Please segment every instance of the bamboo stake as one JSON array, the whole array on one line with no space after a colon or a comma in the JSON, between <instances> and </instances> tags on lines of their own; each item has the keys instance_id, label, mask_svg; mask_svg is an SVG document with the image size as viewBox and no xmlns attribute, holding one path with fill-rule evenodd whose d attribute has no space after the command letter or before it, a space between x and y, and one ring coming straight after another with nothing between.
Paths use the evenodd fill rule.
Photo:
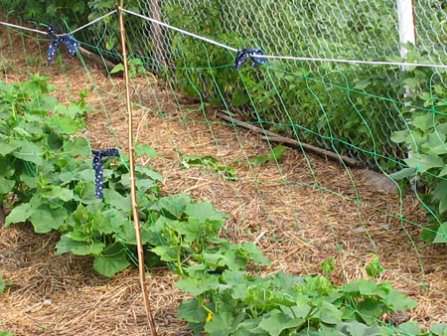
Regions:
<instances>
[{"instance_id":1,"label":"bamboo stake","mask_svg":"<svg viewBox=\"0 0 447 336\"><path fill-rule=\"evenodd\" d=\"M131 201L131 203L133 217L136 236L138 257L140 286L142 291L147 320L152 336L157 336L156 328L151 308L148 290L146 286L144 255L143 246L141 236L141 228L138 211L136 194L135 173L135 166L133 132L133 116L130 95L130 89L127 54L126 34L122 9L124 4L124 0L120 0L118 9L119 19L119 24L123 59L126 94L126 104L128 116L128 149L130 168Z\"/></svg>"}]
</instances>

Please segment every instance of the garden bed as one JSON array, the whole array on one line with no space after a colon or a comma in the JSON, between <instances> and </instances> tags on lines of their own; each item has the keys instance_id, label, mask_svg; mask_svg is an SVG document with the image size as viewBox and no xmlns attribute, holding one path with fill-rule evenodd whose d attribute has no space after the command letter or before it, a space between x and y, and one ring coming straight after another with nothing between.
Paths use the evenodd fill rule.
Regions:
<instances>
[{"instance_id":1,"label":"garden bed","mask_svg":"<svg viewBox=\"0 0 447 336\"><path fill-rule=\"evenodd\" d=\"M329 161L289 149L282 163L268 163L258 166L248 165L248 158L266 153L270 147L257 136L228 125L214 117L214 111L208 110L205 115L196 104L178 104L178 96L153 77L133 80L136 134L139 142L153 147L160 155L150 163L164 176L163 193L187 193L197 198L207 200L230 215L224 233L231 241L254 241L273 262L265 272L282 270L297 274L314 274L320 271L320 263L328 257L334 257L336 262L335 282L344 282L362 277L363 270L373 254L378 255L386 270L382 277L418 301L418 308L410 314L416 320L424 323L447 322L447 275L446 250L427 246L419 240L420 226L398 220L401 213L414 223L423 223L425 219L411 195L401 201L400 196L373 189L362 171L349 170ZM92 272L90 259L54 254L55 236L38 236L25 226L15 226L8 229L0 229L0 272L12 284L7 292L0 296L0 329L6 329L20 335L147 335L143 307L138 286L137 270L131 269L108 281ZM87 90L91 111L88 115L88 136L96 147L126 147L127 125L124 107L124 89L122 79L105 77L100 69L80 65L78 60L66 60L51 67L46 66L45 45L1 31L1 79L10 82L23 80L33 73L49 76L59 98L66 101L76 98L82 90ZM176 310L183 296L175 287L175 275L161 269L150 273L155 316L161 335L189 335L186 325L176 318ZM204 167L184 169L181 164L183 154L214 157L224 165L235 168L237 180L231 181Z\"/></svg>"}]
</instances>

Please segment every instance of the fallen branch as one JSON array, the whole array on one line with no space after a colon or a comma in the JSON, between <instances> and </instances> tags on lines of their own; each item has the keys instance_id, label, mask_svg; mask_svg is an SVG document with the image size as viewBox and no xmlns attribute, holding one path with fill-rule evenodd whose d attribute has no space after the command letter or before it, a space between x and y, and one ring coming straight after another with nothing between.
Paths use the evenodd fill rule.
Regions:
<instances>
[{"instance_id":1,"label":"fallen branch","mask_svg":"<svg viewBox=\"0 0 447 336\"><path fill-rule=\"evenodd\" d=\"M217 116L222 119L244 128L248 129L256 133L264 135L261 138L270 142L275 142L287 145L296 148L302 149L307 151L318 155L335 161L342 162L348 166L357 168L365 166L364 164L357 160L349 157L332 152L328 150L324 149L289 138L280 135L264 129L258 127L251 124L234 118L222 112L218 112Z\"/></svg>"},{"instance_id":2,"label":"fallen branch","mask_svg":"<svg viewBox=\"0 0 447 336\"><path fill-rule=\"evenodd\" d=\"M117 65L112 62L108 60L103 57L96 54L84 48L80 47L79 50L82 55L83 56L87 59L91 61L92 61L100 66L105 68L106 72L110 73L109 72Z\"/></svg>"}]
</instances>

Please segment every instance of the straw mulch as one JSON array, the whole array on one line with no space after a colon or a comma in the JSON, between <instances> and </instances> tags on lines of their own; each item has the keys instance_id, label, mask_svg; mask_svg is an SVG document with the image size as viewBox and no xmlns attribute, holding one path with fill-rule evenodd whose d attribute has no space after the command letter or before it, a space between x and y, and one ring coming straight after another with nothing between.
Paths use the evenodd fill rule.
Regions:
<instances>
[{"instance_id":1,"label":"straw mulch","mask_svg":"<svg viewBox=\"0 0 447 336\"><path fill-rule=\"evenodd\" d=\"M447 320L447 249L427 246L419 240L420 224L426 220L413 196L400 197L397 193L383 192L372 184L364 171L347 169L335 163L293 150L288 151L283 162L254 166L248 164L248 158L265 153L269 146L256 135L228 125L215 118L213 109L203 110L176 94L152 77L133 80L134 121L138 142L148 144L158 151L159 157L149 163L164 175L163 192L167 194L185 192L197 198L211 201L217 208L228 213L230 218L223 234L234 241L256 241L273 262L267 272L283 270L297 274L313 274L319 272L319 264L327 257L335 257L337 267L333 280L340 283L364 276L364 268L373 254L379 255L386 271L383 278L418 300L418 307L409 317L426 324ZM39 236L32 233L29 227L24 225L0 230L0 271L11 285L0 298L0 329L10 330L20 335L147 335L143 305L138 286L137 271L133 268L111 280L94 275L89 258L54 255L55 235ZM45 66L44 48L39 48L39 44L28 41L25 49L2 48L0 56L7 69L0 70L3 79L9 81L23 80L30 73L38 72L50 76L58 97L65 100L74 99L83 88L90 92L88 100L92 108L88 118L88 136L96 147L127 147L127 121L124 106L124 89L122 79L106 78L98 68L85 69L75 60L49 68ZM175 288L175 276L165 270L154 270L149 273L155 317L161 335L188 335L188 328L174 315L183 295ZM183 154L212 155L222 163L236 168L238 181L228 181L218 174L203 167L183 169L180 163ZM400 222L397 215L402 214L414 223Z\"/></svg>"}]
</instances>

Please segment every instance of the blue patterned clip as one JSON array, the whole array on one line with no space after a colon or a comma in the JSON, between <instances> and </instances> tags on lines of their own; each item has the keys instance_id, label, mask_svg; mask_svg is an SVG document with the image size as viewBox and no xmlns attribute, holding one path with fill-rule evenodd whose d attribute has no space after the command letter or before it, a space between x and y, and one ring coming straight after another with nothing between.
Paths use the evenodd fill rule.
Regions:
<instances>
[{"instance_id":1,"label":"blue patterned clip","mask_svg":"<svg viewBox=\"0 0 447 336\"><path fill-rule=\"evenodd\" d=\"M252 64L252 66L257 66L266 64L268 62L267 58L261 57L258 56L265 56L264 52L260 49L254 48L246 48L248 49L243 49L239 51L236 57L235 66L238 71L248 60L251 60Z\"/></svg>"},{"instance_id":2,"label":"blue patterned clip","mask_svg":"<svg viewBox=\"0 0 447 336\"><path fill-rule=\"evenodd\" d=\"M61 43L64 44L68 51L68 52L72 57L75 56L79 49L80 45L78 41L74 37L70 35L62 35L58 36L55 32L53 27L49 25L48 30L48 35L51 40L48 50L48 63L51 64L54 60L56 56L56 53Z\"/></svg>"},{"instance_id":3,"label":"blue patterned clip","mask_svg":"<svg viewBox=\"0 0 447 336\"><path fill-rule=\"evenodd\" d=\"M103 194L103 185L104 181L103 170L103 158L108 157L119 157L119 150L115 148L100 150L92 150L93 158L93 168L95 172L95 176L96 196L97 199L103 199L104 195Z\"/></svg>"}]
</instances>

